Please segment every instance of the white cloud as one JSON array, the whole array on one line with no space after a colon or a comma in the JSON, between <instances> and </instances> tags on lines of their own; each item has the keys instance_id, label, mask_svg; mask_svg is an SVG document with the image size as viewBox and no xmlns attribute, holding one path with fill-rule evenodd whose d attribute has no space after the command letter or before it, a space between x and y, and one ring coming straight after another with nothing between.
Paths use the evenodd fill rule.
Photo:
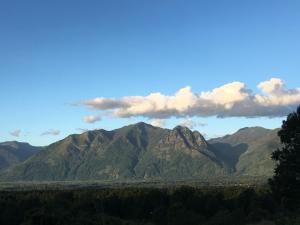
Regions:
<instances>
[{"instance_id":1,"label":"white cloud","mask_svg":"<svg viewBox=\"0 0 300 225\"><path fill-rule=\"evenodd\" d=\"M86 123L90 123L91 124L101 120L101 117L99 116L89 115L91 116L85 116L83 119L84 122Z\"/></svg>"},{"instance_id":2,"label":"white cloud","mask_svg":"<svg viewBox=\"0 0 300 225\"><path fill-rule=\"evenodd\" d=\"M91 108L95 108L101 110L113 109L115 108L126 107L126 105L125 103L118 100L119 99L110 98L106 98L101 97L97 98L94 98L96 99L84 101L84 104L89 107Z\"/></svg>"},{"instance_id":3,"label":"white cloud","mask_svg":"<svg viewBox=\"0 0 300 225\"><path fill-rule=\"evenodd\" d=\"M150 121L150 123L152 126L159 127L164 127L166 124L166 120L164 119L154 119Z\"/></svg>"},{"instance_id":4,"label":"white cloud","mask_svg":"<svg viewBox=\"0 0 300 225\"><path fill-rule=\"evenodd\" d=\"M181 121L180 121L179 125L187 127L191 129L193 129L197 127L202 127L207 125L207 124L196 121L190 118L187 118L185 119Z\"/></svg>"},{"instance_id":5,"label":"white cloud","mask_svg":"<svg viewBox=\"0 0 300 225\"><path fill-rule=\"evenodd\" d=\"M49 130L48 130L42 133L41 136L50 135L56 136L60 134L60 130L56 129L51 129Z\"/></svg>"},{"instance_id":6,"label":"white cloud","mask_svg":"<svg viewBox=\"0 0 300 225\"><path fill-rule=\"evenodd\" d=\"M277 78L273 78L268 81L262 82L258 85L258 88L261 89L264 94L265 95L259 95L259 94L255 96L255 101L259 104L265 106L279 106L286 107L298 105L300 101L300 88L294 89L286 89L283 81Z\"/></svg>"},{"instance_id":7,"label":"white cloud","mask_svg":"<svg viewBox=\"0 0 300 225\"><path fill-rule=\"evenodd\" d=\"M150 94L146 96L126 96L120 99L112 98L105 98L101 97L81 102L81 104L89 108L107 112L116 117L132 117L141 116L153 119L164 119L172 117L205 117L209 116L226 117L278 117L285 116L296 108L300 103L300 89L286 89L283 81L278 78L274 78L260 83L257 85L259 92L255 93L247 87L244 83L235 81L216 88L210 91L205 91L195 94L189 86L183 88L173 95L164 95L158 92ZM92 116L89 120L93 121Z\"/></svg>"},{"instance_id":8,"label":"white cloud","mask_svg":"<svg viewBox=\"0 0 300 225\"><path fill-rule=\"evenodd\" d=\"M15 130L11 132L10 131L10 135L14 136L15 137L19 137L21 133L21 131L22 130L18 129L16 130Z\"/></svg>"},{"instance_id":9,"label":"white cloud","mask_svg":"<svg viewBox=\"0 0 300 225\"><path fill-rule=\"evenodd\" d=\"M265 93L274 93L284 89L284 83L281 79L277 78L271 78L270 80L259 83L257 87L260 89Z\"/></svg>"},{"instance_id":10,"label":"white cloud","mask_svg":"<svg viewBox=\"0 0 300 225\"><path fill-rule=\"evenodd\" d=\"M211 91L206 92L202 92L199 97L199 99L202 99L215 104L217 105L221 105L226 109L230 109L236 103L244 101L248 99L251 92L251 91L247 89L245 84L240 82L231 82L233 83L226 84L218 88L216 88Z\"/></svg>"}]
</instances>

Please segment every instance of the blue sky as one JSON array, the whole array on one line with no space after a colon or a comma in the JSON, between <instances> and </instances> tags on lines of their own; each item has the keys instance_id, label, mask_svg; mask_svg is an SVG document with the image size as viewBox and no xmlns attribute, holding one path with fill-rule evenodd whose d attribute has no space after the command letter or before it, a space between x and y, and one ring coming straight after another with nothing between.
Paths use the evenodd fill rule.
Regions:
<instances>
[{"instance_id":1,"label":"blue sky","mask_svg":"<svg viewBox=\"0 0 300 225\"><path fill-rule=\"evenodd\" d=\"M243 82L254 94L262 92L256 87L259 83L275 77L285 82L287 93L300 87L300 68L299 64L300 44L300 1L259 0L247 1L234 0L162 1L131 0L87 1L30 1L2 1L0 3L0 99L1 103L0 122L0 142L10 140L26 141L36 145L44 145L63 138L69 134L79 132L76 128L89 129L99 128L112 129L142 120L148 123L155 119L139 114L126 118L112 117L108 111L90 109L84 105L74 106L75 103L100 97L120 99L125 96L146 96L155 92L172 96L180 89L190 85L194 93L209 91L235 81ZM194 129L198 129L209 137L231 133L242 127L259 125L271 128L279 127L284 116L277 114L271 118L258 116L250 119L242 116L219 118L213 114L207 117L188 115L188 119L195 121ZM187 115L179 118L170 114L165 120L165 127L172 127L187 119ZM83 122L83 116L98 115L103 119L91 124ZM20 129L19 137L9 134ZM50 135L52 131L60 131L58 135Z\"/></svg>"}]
</instances>

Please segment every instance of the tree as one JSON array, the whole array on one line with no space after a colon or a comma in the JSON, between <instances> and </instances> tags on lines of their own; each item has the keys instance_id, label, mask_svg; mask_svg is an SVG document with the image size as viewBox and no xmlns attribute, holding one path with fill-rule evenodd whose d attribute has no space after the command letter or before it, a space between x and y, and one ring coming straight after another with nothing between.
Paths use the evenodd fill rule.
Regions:
<instances>
[{"instance_id":1,"label":"tree","mask_svg":"<svg viewBox=\"0 0 300 225\"><path fill-rule=\"evenodd\" d=\"M293 208L300 206L300 105L296 111L288 115L287 119L283 121L281 129L278 133L282 144L281 148L276 150L272 155L272 159L277 162L275 170L275 174L273 178L269 180L269 182L272 191L276 198L280 203L286 207Z\"/></svg>"}]
</instances>

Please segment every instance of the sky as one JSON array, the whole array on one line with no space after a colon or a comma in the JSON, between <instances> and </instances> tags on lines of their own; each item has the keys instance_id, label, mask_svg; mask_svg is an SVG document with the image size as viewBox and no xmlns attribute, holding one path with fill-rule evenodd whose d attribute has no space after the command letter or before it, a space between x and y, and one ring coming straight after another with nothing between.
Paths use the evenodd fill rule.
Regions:
<instances>
[{"instance_id":1,"label":"sky","mask_svg":"<svg viewBox=\"0 0 300 225\"><path fill-rule=\"evenodd\" d=\"M99 0L95 1L67 0L36 1L0 0L0 142L14 140L28 142L34 145L46 145L63 138L70 134L101 128L110 130L141 121L168 128L172 128L177 125L184 125L199 131L209 138L225 135L246 126L262 126L270 129L280 127L283 119L300 104L300 0L253 0L249 1L231 0L200 0L194 1L180 0Z\"/></svg>"}]
</instances>

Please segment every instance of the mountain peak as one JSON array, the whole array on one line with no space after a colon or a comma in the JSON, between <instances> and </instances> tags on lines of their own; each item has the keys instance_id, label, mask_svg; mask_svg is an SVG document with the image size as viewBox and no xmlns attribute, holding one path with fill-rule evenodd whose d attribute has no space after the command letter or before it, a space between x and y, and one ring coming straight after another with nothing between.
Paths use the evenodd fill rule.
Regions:
<instances>
[{"instance_id":1,"label":"mountain peak","mask_svg":"<svg viewBox=\"0 0 300 225\"><path fill-rule=\"evenodd\" d=\"M257 126L253 126L255 127L248 127L240 128L236 133L244 131L249 131L262 130L260 131L264 130L265 131L270 130L263 127Z\"/></svg>"},{"instance_id":2,"label":"mountain peak","mask_svg":"<svg viewBox=\"0 0 300 225\"><path fill-rule=\"evenodd\" d=\"M178 125L173 128L175 129L190 129L188 127L180 125Z\"/></svg>"},{"instance_id":3,"label":"mountain peak","mask_svg":"<svg viewBox=\"0 0 300 225\"><path fill-rule=\"evenodd\" d=\"M144 122L138 122L138 123L127 125L123 127L117 129L115 130L120 130L124 129L133 128L143 129L148 128L153 128L153 126Z\"/></svg>"},{"instance_id":4,"label":"mountain peak","mask_svg":"<svg viewBox=\"0 0 300 225\"><path fill-rule=\"evenodd\" d=\"M186 132L192 133L192 132L188 127L180 125L178 125L172 129L174 130L172 131Z\"/></svg>"},{"instance_id":5,"label":"mountain peak","mask_svg":"<svg viewBox=\"0 0 300 225\"><path fill-rule=\"evenodd\" d=\"M139 122L135 124L133 124L133 126L142 127L154 127L152 125L141 121L142 122Z\"/></svg>"},{"instance_id":6,"label":"mountain peak","mask_svg":"<svg viewBox=\"0 0 300 225\"><path fill-rule=\"evenodd\" d=\"M30 144L25 142L11 141L6 141L8 142L4 142L0 143L0 146L8 146L14 148L19 148L20 146L25 147L30 147Z\"/></svg>"},{"instance_id":7,"label":"mountain peak","mask_svg":"<svg viewBox=\"0 0 300 225\"><path fill-rule=\"evenodd\" d=\"M25 142L9 141L6 142L0 143L0 170L4 169L22 162L29 158L31 156L43 149L40 147L35 147Z\"/></svg>"},{"instance_id":8,"label":"mountain peak","mask_svg":"<svg viewBox=\"0 0 300 225\"><path fill-rule=\"evenodd\" d=\"M183 147L194 148L196 149L201 148L206 148L207 146L207 144L203 136L197 131L192 132L189 128L184 126L178 125L172 130L171 131L167 138L170 143L177 143L177 146Z\"/></svg>"}]
</instances>

